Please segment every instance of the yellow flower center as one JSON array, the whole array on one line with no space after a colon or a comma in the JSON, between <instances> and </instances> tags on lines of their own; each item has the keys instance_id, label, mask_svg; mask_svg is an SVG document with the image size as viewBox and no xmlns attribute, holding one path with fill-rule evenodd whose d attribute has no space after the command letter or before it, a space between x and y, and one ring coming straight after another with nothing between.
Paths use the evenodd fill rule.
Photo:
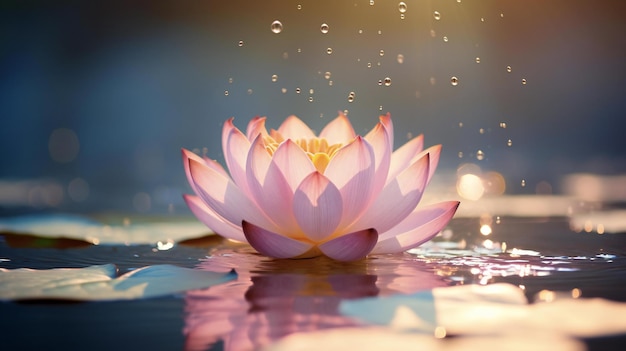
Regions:
<instances>
[{"instance_id":1,"label":"yellow flower center","mask_svg":"<svg viewBox=\"0 0 626 351\"><path fill-rule=\"evenodd\" d=\"M336 153L342 146L342 144L335 144L329 145L328 141L324 138L314 138L310 139L299 139L292 141L303 150L311 160L318 171L323 174L327 166ZM272 156L283 139L281 135L274 135L274 137L270 136L266 136L264 139L265 147L267 151Z\"/></svg>"}]
</instances>

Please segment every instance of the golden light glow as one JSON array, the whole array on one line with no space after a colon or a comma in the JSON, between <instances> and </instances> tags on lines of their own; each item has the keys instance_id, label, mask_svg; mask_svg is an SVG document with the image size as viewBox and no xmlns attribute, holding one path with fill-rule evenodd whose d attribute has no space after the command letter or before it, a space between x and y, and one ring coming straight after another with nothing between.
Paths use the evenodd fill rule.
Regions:
<instances>
[{"instance_id":1,"label":"golden light glow","mask_svg":"<svg viewBox=\"0 0 626 351\"><path fill-rule=\"evenodd\" d=\"M440 339L441 339L445 338L447 334L446 330L443 326L439 326L435 328L434 333L435 338Z\"/></svg>"},{"instance_id":2,"label":"golden light glow","mask_svg":"<svg viewBox=\"0 0 626 351\"><path fill-rule=\"evenodd\" d=\"M336 153L343 145L340 143L330 145L325 138L312 138L310 139L301 139L293 140L295 144L299 146L307 155L311 160L318 171L323 174L327 166ZM265 145L266 150L270 156L274 154L278 147L285 139L277 132L273 132L271 136L265 136L263 140Z\"/></svg>"},{"instance_id":3,"label":"golden light glow","mask_svg":"<svg viewBox=\"0 0 626 351\"><path fill-rule=\"evenodd\" d=\"M480 233L485 236L487 236L491 234L492 232L492 230L490 226L486 224L485 224L480 227Z\"/></svg>"},{"instance_id":4,"label":"golden light glow","mask_svg":"<svg viewBox=\"0 0 626 351\"><path fill-rule=\"evenodd\" d=\"M463 175L459 177L456 188L459 195L465 199L475 201L481 198L485 191L482 180L478 175L468 173Z\"/></svg>"}]
</instances>

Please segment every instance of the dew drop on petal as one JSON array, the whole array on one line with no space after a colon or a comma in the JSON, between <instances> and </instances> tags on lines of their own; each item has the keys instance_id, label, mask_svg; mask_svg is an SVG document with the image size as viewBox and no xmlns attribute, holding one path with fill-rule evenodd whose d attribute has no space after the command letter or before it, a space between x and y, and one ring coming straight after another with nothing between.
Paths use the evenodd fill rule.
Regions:
<instances>
[{"instance_id":1,"label":"dew drop on petal","mask_svg":"<svg viewBox=\"0 0 626 351\"><path fill-rule=\"evenodd\" d=\"M512 71L512 67L509 65L506 66L506 71L509 73L513 72Z\"/></svg>"},{"instance_id":2,"label":"dew drop on petal","mask_svg":"<svg viewBox=\"0 0 626 351\"><path fill-rule=\"evenodd\" d=\"M333 49L329 47L330 48L327 48L326 52L328 55L332 54L333 50Z\"/></svg>"},{"instance_id":3,"label":"dew drop on petal","mask_svg":"<svg viewBox=\"0 0 626 351\"><path fill-rule=\"evenodd\" d=\"M405 2L399 2L398 7L400 13L405 13L407 10L407 6Z\"/></svg>"},{"instance_id":4,"label":"dew drop on petal","mask_svg":"<svg viewBox=\"0 0 626 351\"><path fill-rule=\"evenodd\" d=\"M328 24L324 23L323 23L320 28L321 32L324 34L328 33L329 32L329 28Z\"/></svg>"},{"instance_id":5,"label":"dew drop on petal","mask_svg":"<svg viewBox=\"0 0 626 351\"><path fill-rule=\"evenodd\" d=\"M478 160L483 160L485 156L483 151L482 150L478 150L476 154L477 161Z\"/></svg>"},{"instance_id":6,"label":"dew drop on petal","mask_svg":"<svg viewBox=\"0 0 626 351\"><path fill-rule=\"evenodd\" d=\"M433 16L435 20L439 20L441 19L441 15L438 11L434 11L433 14Z\"/></svg>"},{"instance_id":7,"label":"dew drop on petal","mask_svg":"<svg viewBox=\"0 0 626 351\"><path fill-rule=\"evenodd\" d=\"M271 31L277 34L282 32L283 26L281 22L277 20L276 20L272 22L271 27Z\"/></svg>"},{"instance_id":8,"label":"dew drop on petal","mask_svg":"<svg viewBox=\"0 0 626 351\"><path fill-rule=\"evenodd\" d=\"M475 61L478 65L480 62L480 57L476 57L475 60Z\"/></svg>"},{"instance_id":9,"label":"dew drop on petal","mask_svg":"<svg viewBox=\"0 0 626 351\"><path fill-rule=\"evenodd\" d=\"M324 77L327 81L328 80L331 78L331 72L327 71L326 73L325 71Z\"/></svg>"},{"instance_id":10,"label":"dew drop on petal","mask_svg":"<svg viewBox=\"0 0 626 351\"><path fill-rule=\"evenodd\" d=\"M404 62L404 55L402 54L398 54L397 57L397 61L400 65L401 64Z\"/></svg>"},{"instance_id":11,"label":"dew drop on petal","mask_svg":"<svg viewBox=\"0 0 626 351\"><path fill-rule=\"evenodd\" d=\"M278 77L275 73L273 76L272 74L271 80L272 82L276 82L278 79Z\"/></svg>"},{"instance_id":12,"label":"dew drop on petal","mask_svg":"<svg viewBox=\"0 0 626 351\"><path fill-rule=\"evenodd\" d=\"M386 77L384 80L384 85L388 87L389 86L390 86L392 82L391 79L392 78Z\"/></svg>"},{"instance_id":13,"label":"dew drop on petal","mask_svg":"<svg viewBox=\"0 0 626 351\"><path fill-rule=\"evenodd\" d=\"M457 86L459 82L458 78L456 76L452 76L454 77L451 77L451 85L453 86Z\"/></svg>"}]
</instances>

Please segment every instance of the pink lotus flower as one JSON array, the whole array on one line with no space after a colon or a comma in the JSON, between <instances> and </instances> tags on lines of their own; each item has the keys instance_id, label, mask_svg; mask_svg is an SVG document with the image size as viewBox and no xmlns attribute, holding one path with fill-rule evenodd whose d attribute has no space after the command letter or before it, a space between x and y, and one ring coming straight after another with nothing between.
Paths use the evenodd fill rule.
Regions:
<instances>
[{"instance_id":1,"label":"pink lotus flower","mask_svg":"<svg viewBox=\"0 0 626 351\"><path fill-rule=\"evenodd\" d=\"M217 233L227 238L248 243L261 254L276 258L299 258L323 255L342 261L358 260L370 254L396 253L418 246L434 237L451 219L459 204L456 200L422 207L417 207L425 188L436 169L441 149L440 144L423 150L423 135L414 138L393 153L393 128L390 115L381 116L378 124L364 137L356 135L347 117L340 113L338 117L325 126L318 136L296 116L289 116L279 128L268 133L265 127L265 118L256 117L248 123L246 135L235 127L232 118L225 122L222 135L224 155L230 174L216 161L182 150L184 165L188 180L197 195L184 195L185 200L196 217Z\"/></svg>"}]
</instances>

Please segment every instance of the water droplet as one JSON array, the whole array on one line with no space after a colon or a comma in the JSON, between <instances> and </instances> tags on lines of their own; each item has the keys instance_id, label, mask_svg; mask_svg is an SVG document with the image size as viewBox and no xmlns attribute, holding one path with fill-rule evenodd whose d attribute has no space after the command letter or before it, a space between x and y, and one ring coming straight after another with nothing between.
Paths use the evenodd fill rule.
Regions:
<instances>
[{"instance_id":1,"label":"water droplet","mask_svg":"<svg viewBox=\"0 0 626 351\"><path fill-rule=\"evenodd\" d=\"M382 111L383 110L383 106L381 104L379 107L379 111Z\"/></svg>"},{"instance_id":2,"label":"water droplet","mask_svg":"<svg viewBox=\"0 0 626 351\"><path fill-rule=\"evenodd\" d=\"M281 22L277 20L276 20L272 22L271 26L271 30L272 32L277 34L281 32L283 28L283 26Z\"/></svg>"},{"instance_id":3,"label":"water droplet","mask_svg":"<svg viewBox=\"0 0 626 351\"><path fill-rule=\"evenodd\" d=\"M301 92L301 90L298 86L296 89L296 94L300 94Z\"/></svg>"},{"instance_id":4,"label":"water droplet","mask_svg":"<svg viewBox=\"0 0 626 351\"><path fill-rule=\"evenodd\" d=\"M328 82L329 86L333 86L333 81L331 80L329 80L329 84Z\"/></svg>"},{"instance_id":5,"label":"water droplet","mask_svg":"<svg viewBox=\"0 0 626 351\"><path fill-rule=\"evenodd\" d=\"M483 160L485 156L483 151L482 150L478 150L476 154L477 161L478 160Z\"/></svg>"},{"instance_id":6,"label":"water droplet","mask_svg":"<svg viewBox=\"0 0 626 351\"><path fill-rule=\"evenodd\" d=\"M281 91L284 95L285 94L287 93L287 89L283 87L282 89L281 87Z\"/></svg>"},{"instance_id":7,"label":"water droplet","mask_svg":"<svg viewBox=\"0 0 626 351\"><path fill-rule=\"evenodd\" d=\"M362 34L363 32L362 28L361 30L360 28L358 31L358 34Z\"/></svg>"},{"instance_id":8,"label":"water droplet","mask_svg":"<svg viewBox=\"0 0 626 351\"><path fill-rule=\"evenodd\" d=\"M407 132L406 138L408 139L406 140L409 140L413 138L413 133L411 132Z\"/></svg>"},{"instance_id":9,"label":"water droplet","mask_svg":"<svg viewBox=\"0 0 626 351\"><path fill-rule=\"evenodd\" d=\"M513 140L509 139L507 141L507 146L510 147L512 146L512 141Z\"/></svg>"},{"instance_id":10,"label":"water droplet","mask_svg":"<svg viewBox=\"0 0 626 351\"><path fill-rule=\"evenodd\" d=\"M407 10L407 6L405 2L399 2L398 7L400 13L405 13Z\"/></svg>"},{"instance_id":11,"label":"water droplet","mask_svg":"<svg viewBox=\"0 0 626 351\"><path fill-rule=\"evenodd\" d=\"M504 16L504 14L502 13L500 13L500 17L503 18Z\"/></svg>"},{"instance_id":12,"label":"water droplet","mask_svg":"<svg viewBox=\"0 0 626 351\"><path fill-rule=\"evenodd\" d=\"M299 53L301 53L302 52L301 48L298 48L297 51Z\"/></svg>"},{"instance_id":13,"label":"water droplet","mask_svg":"<svg viewBox=\"0 0 626 351\"><path fill-rule=\"evenodd\" d=\"M224 93L225 96L228 96L229 95L229 91L227 90L225 90Z\"/></svg>"},{"instance_id":14,"label":"water droplet","mask_svg":"<svg viewBox=\"0 0 626 351\"><path fill-rule=\"evenodd\" d=\"M451 77L451 85L453 86L457 86L459 82L458 78L456 76L452 76L454 77Z\"/></svg>"},{"instance_id":15,"label":"water droplet","mask_svg":"<svg viewBox=\"0 0 626 351\"><path fill-rule=\"evenodd\" d=\"M308 97L308 102L312 103L314 100L315 99L311 96Z\"/></svg>"},{"instance_id":16,"label":"water droplet","mask_svg":"<svg viewBox=\"0 0 626 351\"><path fill-rule=\"evenodd\" d=\"M479 131L480 134L484 134L485 132L484 128L480 128Z\"/></svg>"},{"instance_id":17,"label":"water droplet","mask_svg":"<svg viewBox=\"0 0 626 351\"><path fill-rule=\"evenodd\" d=\"M371 68L372 66L371 62L368 62L367 64L367 68Z\"/></svg>"},{"instance_id":18,"label":"water droplet","mask_svg":"<svg viewBox=\"0 0 626 351\"><path fill-rule=\"evenodd\" d=\"M309 94L313 95L311 94L314 94L314 89L312 88L310 88L309 93Z\"/></svg>"},{"instance_id":19,"label":"water droplet","mask_svg":"<svg viewBox=\"0 0 626 351\"><path fill-rule=\"evenodd\" d=\"M271 80L272 82L276 82L278 78L278 77L275 73L273 76L272 74Z\"/></svg>"},{"instance_id":20,"label":"water droplet","mask_svg":"<svg viewBox=\"0 0 626 351\"><path fill-rule=\"evenodd\" d=\"M504 122L500 122L499 127L505 129L507 126L508 125Z\"/></svg>"},{"instance_id":21,"label":"water droplet","mask_svg":"<svg viewBox=\"0 0 626 351\"><path fill-rule=\"evenodd\" d=\"M238 46L241 47L244 45L243 39L242 41L241 39L238 43Z\"/></svg>"},{"instance_id":22,"label":"water droplet","mask_svg":"<svg viewBox=\"0 0 626 351\"><path fill-rule=\"evenodd\" d=\"M485 22L485 19L481 17L480 21L483 22Z\"/></svg>"},{"instance_id":23,"label":"water droplet","mask_svg":"<svg viewBox=\"0 0 626 351\"><path fill-rule=\"evenodd\" d=\"M328 24L324 23L323 23L320 28L321 32L324 34L328 33L329 29L329 28Z\"/></svg>"},{"instance_id":24,"label":"water droplet","mask_svg":"<svg viewBox=\"0 0 626 351\"><path fill-rule=\"evenodd\" d=\"M302 5L300 4L298 4L297 7L298 10L301 10L302 9Z\"/></svg>"},{"instance_id":25,"label":"water droplet","mask_svg":"<svg viewBox=\"0 0 626 351\"><path fill-rule=\"evenodd\" d=\"M430 35L432 38L436 37L436 31L433 29L430 30Z\"/></svg>"},{"instance_id":26,"label":"water droplet","mask_svg":"<svg viewBox=\"0 0 626 351\"><path fill-rule=\"evenodd\" d=\"M324 78L327 80L329 80L331 76L331 72L327 71L326 73L325 71Z\"/></svg>"},{"instance_id":27,"label":"water droplet","mask_svg":"<svg viewBox=\"0 0 626 351\"><path fill-rule=\"evenodd\" d=\"M391 78L387 77L385 78L384 79L384 85L388 87L391 85Z\"/></svg>"},{"instance_id":28,"label":"water droplet","mask_svg":"<svg viewBox=\"0 0 626 351\"><path fill-rule=\"evenodd\" d=\"M438 11L434 11L433 16L435 20L439 20L441 19L441 15Z\"/></svg>"},{"instance_id":29,"label":"water droplet","mask_svg":"<svg viewBox=\"0 0 626 351\"><path fill-rule=\"evenodd\" d=\"M326 52L328 55L332 54L333 50L333 49L329 47L330 48L327 48Z\"/></svg>"},{"instance_id":30,"label":"water droplet","mask_svg":"<svg viewBox=\"0 0 626 351\"><path fill-rule=\"evenodd\" d=\"M446 36L444 36L443 39L444 42L448 42L448 37Z\"/></svg>"},{"instance_id":31,"label":"water droplet","mask_svg":"<svg viewBox=\"0 0 626 351\"><path fill-rule=\"evenodd\" d=\"M525 187L526 186L526 182L523 178L521 181L521 187Z\"/></svg>"},{"instance_id":32,"label":"water droplet","mask_svg":"<svg viewBox=\"0 0 626 351\"><path fill-rule=\"evenodd\" d=\"M379 35L383 34L382 33L382 30L378 30L377 33Z\"/></svg>"},{"instance_id":33,"label":"water droplet","mask_svg":"<svg viewBox=\"0 0 626 351\"><path fill-rule=\"evenodd\" d=\"M254 94L253 93L253 89L248 89L247 91L248 95Z\"/></svg>"},{"instance_id":34,"label":"water droplet","mask_svg":"<svg viewBox=\"0 0 626 351\"><path fill-rule=\"evenodd\" d=\"M458 158L463 158L463 152L458 152Z\"/></svg>"},{"instance_id":35,"label":"water droplet","mask_svg":"<svg viewBox=\"0 0 626 351\"><path fill-rule=\"evenodd\" d=\"M234 80L233 79L231 76L228 80L229 84L232 84Z\"/></svg>"},{"instance_id":36,"label":"water droplet","mask_svg":"<svg viewBox=\"0 0 626 351\"><path fill-rule=\"evenodd\" d=\"M496 216L496 224L500 224L501 223L501 219L500 216Z\"/></svg>"},{"instance_id":37,"label":"water droplet","mask_svg":"<svg viewBox=\"0 0 626 351\"><path fill-rule=\"evenodd\" d=\"M404 62L404 55L402 54L398 54L397 57L397 61L400 65L401 64Z\"/></svg>"},{"instance_id":38,"label":"water droplet","mask_svg":"<svg viewBox=\"0 0 626 351\"><path fill-rule=\"evenodd\" d=\"M284 59L288 59L289 55L288 56L288 52L283 52L282 57Z\"/></svg>"},{"instance_id":39,"label":"water droplet","mask_svg":"<svg viewBox=\"0 0 626 351\"><path fill-rule=\"evenodd\" d=\"M522 84L524 85L528 84L527 83L526 79L522 79Z\"/></svg>"},{"instance_id":40,"label":"water droplet","mask_svg":"<svg viewBox=\"0 0 626 351\"><path fill-rule=\"evenodd\" d=\"M405 19L405 14L403 13L400 14L400 19L403 20Z\"/></svg>"},{"instance_id":41,"label":"water droplet","mask_svg":"<svg viewBox=\"0 0 626 351\"><path fill-rule=\"evenodd\" d=\"M384 50L380 50L379 53L379 54L381 57L384 56L385 53Z\"/></svg>"},{"instance_id":42,"label":"water droplet","mask_svg":"<svg viewBox=\"0 0 626 351\"><path fill-rule=\"evenodd\" d=\"M460 127L458 128L462 128L463 126L463 122L459 122L458 126Z\"/></svg>"},{"instance_id":43,"label":"water droplet","mask_svg":"<svg viewBox=\"0 0 626 351\"><path fill-rule=\"evenodd\" d=\"M355 98L355 94L354 92L350 92L348 96L348 99L347 99L349 103L352 103L353 102Z\"/></svg>"},{"instance_id":44,"label":"water droplet","mask_svg":"<svg viewBox=\"0 0 626 351\"><path fill-rule=\"evenodd\" d=\"M370 0L369 2L370 6L373 6L375 2L373 1L375 0Z\"/></svg>"},{"instance_id":45,"label":"water droplet","mask_svg":"<svg viewBox=\"0 0 626 351\"><path fill-rule=\"evenodd\" d=\"M378 80L378 85L381 86L382 86L383 82L382 80Z\"/></svg>"},{"instance_id":46,"label":"water droplet","mask_svg":"<svg viewBox=\"0 0 626 351\"><path fill-rule=\"evenodd\" d=\"M513 72L512 71L512 67L509 65L506 66L506 71L509 73Z\"/></svg>"},{"instance_id":47,"label":"water droplet","mask_svg":"<svg viewBox=\"0 0 626 351\"><path fill-rule=\"evenodd\" d=\"M480 62L480 57L476 57L475 60L475 61L478 65Z\"/></svg>"}]
</instances>

